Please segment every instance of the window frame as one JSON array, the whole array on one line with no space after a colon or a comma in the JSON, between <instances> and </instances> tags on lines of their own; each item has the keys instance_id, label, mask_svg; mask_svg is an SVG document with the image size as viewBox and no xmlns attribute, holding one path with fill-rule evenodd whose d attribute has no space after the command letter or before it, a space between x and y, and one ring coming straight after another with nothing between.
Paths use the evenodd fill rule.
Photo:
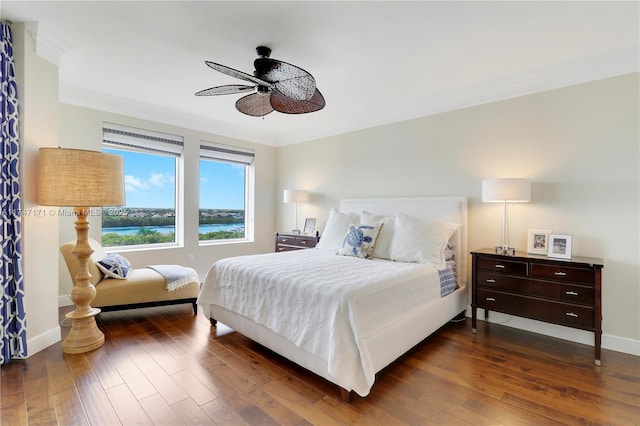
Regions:
<instances>
[{"instance_id":1,"label":"window frame","mask_svg":"<svg viewBox=\"0 0 640 426\"><path fill-rule=\"evenodd\" d=\"M206 141L201 141L198 159L198 164L200 167L201 161L209 161L234 164L238 164L244 166L244 221L245 234L243 238L200 240L198 231L198 246L204 246L226 244L244 243L254 241L254 208L252 200L254 199L255 174L254 161L256 153L252 150ZM202 207L200 205L200 194L202 187L200 171L199 166L198 223L198 229L200 225L199 218L199 213Z\"/></svg>"},{"instance_id":2,"label":"window frame","mask_svg":"<svg viewBox=\"0 0 640 426\"><path fill-rule=\"evenodd\" d=\"M102 149L135 152L150 155L173 157L175 161L174 192L174 242L113 246L103 246L108 251L137 251L184 247L184 200L180 190L183 186L184 170L184 139L180 136L156 132L109 123L103 123L103 134ZM102 234L102 217L101 219L101 236Z\"/></svg>"}]
</instances>

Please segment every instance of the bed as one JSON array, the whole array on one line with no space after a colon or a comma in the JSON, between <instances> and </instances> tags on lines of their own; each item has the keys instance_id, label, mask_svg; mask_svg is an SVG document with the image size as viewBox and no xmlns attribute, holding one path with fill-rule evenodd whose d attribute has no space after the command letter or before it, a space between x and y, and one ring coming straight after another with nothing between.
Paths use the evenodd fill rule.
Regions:
<instances>
[{"instance_id":1,"label":"bed","mask_svg":"<svg viewBox=\"0 0 640 426\"><path fill-rule=\"evenodd\" d=\"M333 209L317 248L228 258L217 261L210 269L201 288L197 303L213 325L218 321L340 387L343 400L350 400L353 392L366 397L374 383L375 374L455 317L465 311L468 305L467 284L466 227L467 203L464 197L431 197L427 198L396 198L346 199L341 201L339 209ZM333 244L344 237L336 223L358 218L364 229L375 228L375 246L369 247L368 258L362 258L362 253L345 252L344 246L336 253ZM439 236L420 239L420 244L434 243L427 249L435 254L427 260L410 261L412 241L403 240L402 233L418 234L415 230ZM454 274L455 284L445 292L445 273ZM421 228L406 227L417 223ZM446 237L442 247L439 241Z\"/></svg>"}]
</instances>

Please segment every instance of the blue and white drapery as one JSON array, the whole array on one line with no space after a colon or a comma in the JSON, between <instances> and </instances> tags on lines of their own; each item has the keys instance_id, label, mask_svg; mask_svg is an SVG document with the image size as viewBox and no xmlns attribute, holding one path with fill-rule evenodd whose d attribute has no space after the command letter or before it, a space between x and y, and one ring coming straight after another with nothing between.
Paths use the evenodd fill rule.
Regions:
<instances>
[{"instance_id":1,"label":"blue and white drapery","mask_svg":"<svg viewBox=\"0 0 640 426\"><path fill-rule=\"evenodd\" d=\"M2 251L0 259L0 285L1 289L0 310L0 364L8 363L11 359L27 357L24 300L24 290L22 268L21 210L19 174L18 104L17 91L17 84L15 79L11 28L7 22L0 22L2 31L0 51L0 120L1 132L0 163L0 247Z\"/></svg>"}]
</instances>

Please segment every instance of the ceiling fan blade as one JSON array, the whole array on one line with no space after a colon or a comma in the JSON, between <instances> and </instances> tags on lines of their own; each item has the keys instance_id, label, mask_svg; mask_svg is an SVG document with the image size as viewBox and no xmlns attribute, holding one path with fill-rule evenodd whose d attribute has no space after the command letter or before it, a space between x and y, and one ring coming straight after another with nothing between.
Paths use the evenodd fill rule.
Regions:
<instances>
[{"instance_id":1,"label":"ceiling fan blade","mask_svg":"<svg viewBox=\"0 0 640 426\"><path fill-rule=\"evenodd\" d=\"M238 85L226 85L214 87L200 91L195 93L196 96L212 96L219 95L234 94L243 92L252 91L256 90L256 86Z\"/></svg>"},{"instance_id":2,"label":"ceiling fan blade","mask_svg":"<svg viewBox=\"0 0 640 426\"><path fill-rule=\"evenodd\" d=\"M316 88L312 97L307 100L297 101L283 95L277 90L272 90L270 100L271 106L277 111L288 114L300 114L313 112L323 109L326 103L323 96L317 88Z\"/></svg>"},{"instance_id":3,"label":"ceiling fan blade","mask_svg":"<svg viewBox=\"0 0 640 426\"><path fill-rule=\"evenodd\" d=\"M217 71L230 76L248 81L271 88L272 84L267 81L261 79L254 76L250 74L245 73L223 65L209 61L205 61L205 64L211 68Z\"/></svg>"},{"instance_id":4,"label":"ceiling fan blade","mask_svg":"<svg viewBox=\"0 0 640 426\"><path fill-rule=\"evenodd\" d=\"M261 93L256 93L245 96L239 99L235 103L237 110L244 114L257 117L264 116L270 113L274 110L270 103L270 95L266 92Z\"/></svg>"},{"instance_id":5,"label":"ceiling fan blade","mask_svg":"<svg viewBox=\"0 0 640 426\"><path fill-rule=\"evenodd\" d=\"M254 60L254 66L256 70L256 75L270 83L282 94L292 99L300 101L303 100L308 100L314 95L316 87L315 80L311 74L304 70L298 67L285 62L272 59L271 58L261 57Z\"/></svg>"}]
</instances>

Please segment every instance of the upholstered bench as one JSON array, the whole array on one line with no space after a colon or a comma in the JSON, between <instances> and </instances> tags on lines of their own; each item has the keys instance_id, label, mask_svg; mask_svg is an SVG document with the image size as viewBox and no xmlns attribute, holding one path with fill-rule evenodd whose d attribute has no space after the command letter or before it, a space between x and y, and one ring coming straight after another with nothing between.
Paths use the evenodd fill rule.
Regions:
<instances>
[{"instance_id":1,"label":"upholstered bench","mask_svg":"<svg viewBox=\"0 0 640 426\"><path fill-rule=\"evenodd\" d=\"M99 243L93 239L88 240L94 252L89 259L89 269L91 276L91 283L96 287L96 296L90 306L99 308L103 311L110 311L173 304L191 303L195 315L197 311L196 299L199 291L199 283L197 279L182 287L172 291L167 290L167 284L164 276L153 269L147 268L131 269L126 279L119 279L108 277L99 269L98 262L104 259L107 254ZM60 249L75 286L75 277L78 271L78 260L72 252L76 245L75 241L63 244Z\"/></svg>"}]
</instances>

